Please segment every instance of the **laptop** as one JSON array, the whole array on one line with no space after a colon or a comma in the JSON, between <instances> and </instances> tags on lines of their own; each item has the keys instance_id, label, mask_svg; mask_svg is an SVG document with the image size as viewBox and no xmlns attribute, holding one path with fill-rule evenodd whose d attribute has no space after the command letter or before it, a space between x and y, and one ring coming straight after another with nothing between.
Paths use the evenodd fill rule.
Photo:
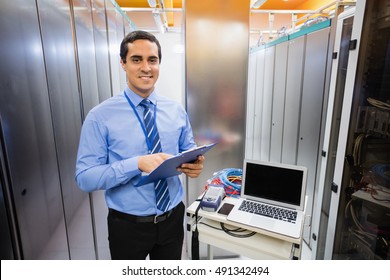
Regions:
<instances>
[{"instance_id":1,"label":"laptop","mask_svg":"<svg viewBox=\"0 0 390 280\"><path fill-rule=\"evenodd\" d=\"M233 208L227 216L227 220L247 225L294 238L300 238L304 216L305 196L307 176L307 168L302 166L260 161L245 159L243 169L243 175L240 200ZM254 213L260 211L262 214Z\"/></svg>"}]
</instances>

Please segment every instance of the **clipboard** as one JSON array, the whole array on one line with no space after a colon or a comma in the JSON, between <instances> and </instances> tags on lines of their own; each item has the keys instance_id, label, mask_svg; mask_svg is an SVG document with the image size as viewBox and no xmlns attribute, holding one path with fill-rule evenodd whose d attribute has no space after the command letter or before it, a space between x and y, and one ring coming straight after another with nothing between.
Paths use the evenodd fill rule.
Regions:
<instances>
[{"instance_id":1,"label":"clipboard","mask_svg":"<svg viewBox=\"0 0 390 280\"><path fill-rule=\"evenodd\" d=\"M163 162L149 174L142 176L139 182L135 184L136 187L157 181L166 178L179 175L183 172L177 171L177 168L182 165L180 164L192 162L197 160L198 156L203 155L216 145L218 143L210 143L212 144L203 145L178 154L172 157L167 159Z\"/></svg>"}]
</instances>

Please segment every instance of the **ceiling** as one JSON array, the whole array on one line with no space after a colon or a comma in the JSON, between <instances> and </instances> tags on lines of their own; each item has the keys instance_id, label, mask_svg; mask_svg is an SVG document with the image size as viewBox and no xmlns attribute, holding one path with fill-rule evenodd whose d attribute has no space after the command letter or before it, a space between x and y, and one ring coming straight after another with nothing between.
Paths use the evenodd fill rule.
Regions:
<instances>
[{"instance_id":1,"label":"ceiling","mask_svg":"<svg viewBox=\"0 0 390 280\"><path fill-rule=\"evenodd\" d=\"M267 34L268 39L272 39L279 31L284 29L292 31L310 17L318 16L321 14L327 16L330 11L334 10L335 3L341 1L327 0L267 0L258 8L252 8L248 7L248 12L250 9L250 33L255 36ZM138 29L157 32L182 32L184 11L183 2L186 0L148 0L120 0L115 1L122 9ZM148 2L156 2L154 9ZM345 2L354 2L352 1L342 1ZM251 3L257 1L251 0Z\"/></svg>"},{"instance_id":2,"label":"ceiling","mask_svg":"<svg viewBox=\"0 0 390 280\"><path fill-rule=\"evenodd\" d=\"M321 5L321 2L324 3L331 2L327 1L320 0L320 1L312 0L267 0L259 9L267 9L274 10L272 9L281 10L288 10L300 8L306 6L308 7ZM147 0L116 0L119 6L124 7L136 7L141 8L150 7ZM183 0L164 0L164 4L166 8L183 8ZM314 3L308 3L312 1Z\"/></svg>"}]
</instances>

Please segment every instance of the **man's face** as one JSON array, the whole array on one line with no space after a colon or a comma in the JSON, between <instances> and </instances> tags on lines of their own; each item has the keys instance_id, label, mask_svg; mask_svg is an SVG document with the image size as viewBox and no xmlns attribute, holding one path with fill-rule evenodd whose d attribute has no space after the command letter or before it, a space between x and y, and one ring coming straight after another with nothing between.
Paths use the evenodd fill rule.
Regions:
<instances>
[{"instance_id":1,"label":"man's face","mask_svg":"<svg viewBox=\"0 0 390 280\"><path fill-rule=\"evenodd\" d=\"M159 75L159 67L158 48L156 44L147 40L137 40L132 43L128 43L128 51L125 64L121 59L121 64L126 73L127 77L128 83L129 88L137 94L144 98L148 97L152 92Z\"/></svg>"}]
</instances>

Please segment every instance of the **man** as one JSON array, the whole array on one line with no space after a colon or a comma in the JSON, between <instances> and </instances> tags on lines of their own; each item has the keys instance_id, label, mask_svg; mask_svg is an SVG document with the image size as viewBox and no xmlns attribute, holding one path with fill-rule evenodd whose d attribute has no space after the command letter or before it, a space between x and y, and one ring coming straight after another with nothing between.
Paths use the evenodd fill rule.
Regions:
<instances>
[{"instance_id":1,"label":"man","mask_svg":"<svg viewBox=\"0 0 390 280\"><path fill-rule=\"evenodd\" d=\"M81 189L85 191L105 190L105 199L109 209L108 222L109 247L112 259L144 259L149 255L149 259L181 259L184 232L183 228L184 206L182 202L183 189L178 176L136 187L143 172L149 173L166 159L175 154L195 147L192 130L185 110L179 104L155 93L155 84L159 75L159 70L162 56L160 43L152 34L142 31L135 31L128 34L123 40L120 47L121 66L126 73L128 86L124 92L105 101L91 110L87 116L82 128L76 166L76 180ZM182 164L178 170L193 178L198 177L203 168L204 156L199 156L197 162ZM165 193L164 199L158 197Z\"/></svg>"}]
</instances>

